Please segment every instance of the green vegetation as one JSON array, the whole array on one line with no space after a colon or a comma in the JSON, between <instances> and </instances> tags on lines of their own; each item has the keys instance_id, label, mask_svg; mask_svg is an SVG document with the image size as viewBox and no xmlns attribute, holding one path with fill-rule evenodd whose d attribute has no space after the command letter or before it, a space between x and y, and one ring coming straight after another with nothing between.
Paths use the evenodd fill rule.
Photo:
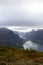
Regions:
<instances>
[{"instance_id":1,"label":"green vegetation","mask_svg":"<svg viewBox=\"0 0 43 65\"><path fill-rule=\"evenodd\" d=\"M37 52L36 50L32 49L28 50L27 48L26 50L18 48L10 48L4 47L0 47L0 65L4 65L2 64L7 65L43 65L43 52Z\"/></svg>"}]
</instances>

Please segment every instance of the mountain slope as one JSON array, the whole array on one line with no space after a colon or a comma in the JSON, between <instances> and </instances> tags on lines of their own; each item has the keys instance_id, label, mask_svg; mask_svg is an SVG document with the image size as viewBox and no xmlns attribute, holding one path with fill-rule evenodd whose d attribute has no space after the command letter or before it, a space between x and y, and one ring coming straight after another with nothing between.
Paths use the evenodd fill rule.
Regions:
<instances>
[{"instance_id":1,"label":"mountain slope","mask_svg":"<svg viewBox=\"0 0 43 65\"><path fill-rule=\"evenodd\" d=\"M32 30L31 32L27 33L26 33L24 37L27 39L25 40L31 40L33 42L39 43L43 44L43 29L40 29L36 31Z\"/></svg>"},{"instance_id":2,"label":"mountain slope","mask_svg":"<svg viewBox=\"0 0 43 65\"><path fill-rule=\"evenodd\" d=\"M0 28L0 46L4 46L13 47L18 47L16 46L21 47L23 46L23 42L24 40L17 35L17 34L10 30L6 28Z\"/></svg>"},{"instance_id":3,"label":"mountain slope","mask_svg":"<svg viewBox=\"0 0 43 65\"><path fill-rule=\"evenodd\" d=\"M0 47L0 65L43 65L43 52L38 52L34 50L26 50L18 48L10 48L4 47Z\"/></svg>"}]
</instances>

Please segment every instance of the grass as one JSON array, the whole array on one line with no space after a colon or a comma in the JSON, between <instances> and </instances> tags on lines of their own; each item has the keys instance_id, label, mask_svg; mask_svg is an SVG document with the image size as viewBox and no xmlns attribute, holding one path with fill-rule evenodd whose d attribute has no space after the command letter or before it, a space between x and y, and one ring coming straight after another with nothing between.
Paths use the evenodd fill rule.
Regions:
<instances>
[{"instance_id":1,"label":"grass","mask_svg":"<svg viewBox=\"0 0 43 65\"><path fill-rule=\"evenodd\" d=\"M8 65L43 65L43 52L37 52L37 51L32 49L30 50L26 49L26 50L18 48L12 48L4 47L0 47L0 65L1 65L1 62L3 64L4 63Z\"/></svg>"}]
</instances>

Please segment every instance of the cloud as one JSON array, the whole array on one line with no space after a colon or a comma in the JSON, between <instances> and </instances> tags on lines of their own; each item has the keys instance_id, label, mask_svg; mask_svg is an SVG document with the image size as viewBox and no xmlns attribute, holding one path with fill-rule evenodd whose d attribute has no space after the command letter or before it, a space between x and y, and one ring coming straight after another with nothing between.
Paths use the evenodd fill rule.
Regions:
<instances>
[{"instance_id":1,"label":"cloud","mask_svg":"<svg viewBox=\"0 0 43 65\"><path fill-rule=\"evenodd\" d=\"M24 43L23 47L25 48L23 49L34 49L41 52L43 51L43 45L36 43L30 42L32 41L26 41L28 42Z\"/></svg>"},{"instance_id":2,"label":"cloud","mask_svg":"<svg viewBox=\"0 0 43 65\"><path fill-rule=\"evenodd\" d=\"M43 1L41 0L0 0L0 26L23 26L36 27L43 27Z\"/></svg>"},{"instance_id":3,"label":"cloud","mask_svg":"<svg viewBox=\"0 0 43 65\"><path fill-rule=\"evenodd\" d=\"M26 41L28 42L24 43L23 47L25 48L23 49L33 49L37 50L38 46L38 44L33 43L30 41Z\"/></svg>"}]
</instances>

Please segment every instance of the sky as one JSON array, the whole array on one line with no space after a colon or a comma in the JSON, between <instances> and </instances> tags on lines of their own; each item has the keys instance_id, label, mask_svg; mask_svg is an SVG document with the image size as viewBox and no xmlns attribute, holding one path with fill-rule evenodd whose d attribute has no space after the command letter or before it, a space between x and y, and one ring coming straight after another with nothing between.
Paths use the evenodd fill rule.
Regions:
<instances>
[{"instance_id":1,"label":"sky","mask_svg":"<svg viewBox=\"0 0 43 65\"><path fill-rule=\"evenodd\" d=\"M4 26L14 30L12 27L20 29L18 28L23 29L25 30L26 27L26 29L29 28L43 28L43 0L0 0L0 27L3 27Z\"/></svg>"}]
</instances>

